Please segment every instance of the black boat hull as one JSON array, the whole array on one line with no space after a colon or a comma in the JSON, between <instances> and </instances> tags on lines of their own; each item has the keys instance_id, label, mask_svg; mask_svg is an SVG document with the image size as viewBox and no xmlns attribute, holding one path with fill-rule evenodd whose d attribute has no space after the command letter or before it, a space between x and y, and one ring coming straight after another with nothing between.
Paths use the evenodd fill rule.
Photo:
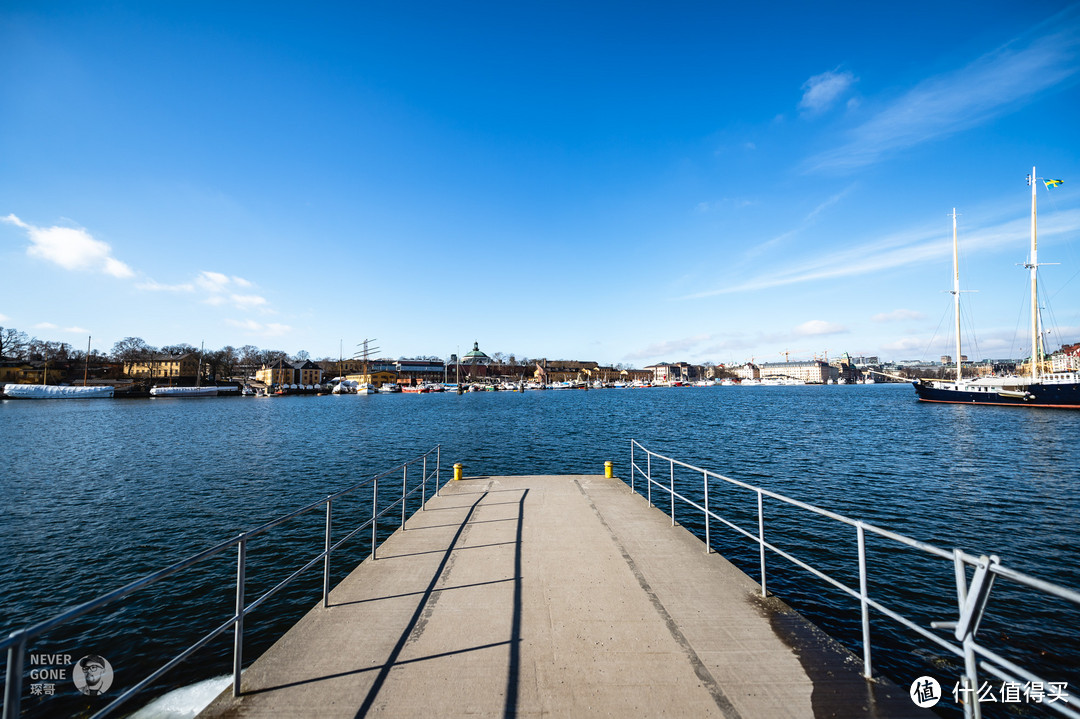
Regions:
<instances>
[{"instance_id":1,"label":"black boat hull","mask_svg":"<svg viewBox=\"0 0 1080 719\"><path fill-rule=\"evenodd\" d=\"M978 404L1008 406L1043 407L1074 409L1080 409L1080 383L1055 383L1051 384L1035 383L1024 386L1010 387L1008 395L992 391L973 391L936 387L932 381L916 380L913 385L920 401L946 403ZM1014 390L1017 395L1022 396L1013 396Z\"/></svg>"}]
</instances>

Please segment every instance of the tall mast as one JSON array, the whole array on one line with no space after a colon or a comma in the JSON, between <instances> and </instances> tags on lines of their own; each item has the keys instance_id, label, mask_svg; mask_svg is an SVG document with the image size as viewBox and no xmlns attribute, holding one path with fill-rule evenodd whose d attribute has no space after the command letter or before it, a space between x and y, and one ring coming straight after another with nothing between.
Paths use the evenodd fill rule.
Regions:
<instances>
[{"instance_id":1,"label":"tall mast","mask_svg":"<svg viewBox=\"0 0 1080 719\"><path fill-rule=\"evenodd\" d=\"M84 381L83 386L87 386L88 374L88 365L90 353L90 345L92 336L88 336L88 345L87 352L84 365Z\"/></svg>"},{"instance_id":2,"label":"tall mast","mask_svg":"<svg viewBox=\"0 0 1080 719\"><path fill-rule=\"evenodd\" d=\"M962 378L961 345L960 310L959 303L960 289L958 263L958 253L956 211L955 206L952 213L953 225L953 251L954 269L953 288L952 293L954 297L955 333L956 343L956 380L959 384Z\"/></svg>"},{"instance_id":3,"label":"tall mast","mask_svg":"<svg viewBox=\"0 0 1080 719\"><path fill-rule=\"evenodd\" d=\"M1031 187L1031 209L1030 232L1031 239L1030 262L1029 266L1031 283L1031 335L1032 339L1031 360L1031 378L1033 382L1038 380L1039 374L1040 344L1038 322L1039 313L1037 289L1037 268L1036 189L1037 182L1035 166L1028 180Z\"/></svg>"}]
</instances>

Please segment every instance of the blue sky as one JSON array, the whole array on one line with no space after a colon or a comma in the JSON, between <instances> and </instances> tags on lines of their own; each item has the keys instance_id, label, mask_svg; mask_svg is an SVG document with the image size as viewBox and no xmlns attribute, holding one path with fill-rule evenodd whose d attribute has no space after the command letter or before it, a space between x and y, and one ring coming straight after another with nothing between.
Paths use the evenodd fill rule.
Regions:
<instances>
[{"instance_id":1,"label":"blue sky","mask_svg":"<svg viewBox=\"0 0 1080 719\"><path fill-rule=\"evenodd\" d=\"M644 365L655 361L765 361L846 352L897 360L951 354L951 209L958 210L965 309L965 352L976 358L1026 355L1026 273L1030 168L1066 183L1040 195L1040 258L1046 292L1057 327L1050 344L1080 341L1080 85L1080 6L1057 3L748 3L394 3L374 4L46 3L8 1L0 12L0 323L39 337L107 349L127 335L155 344L244 345L333 357L370 336L388 356L449 355L478 341L484 351Z\"/></svg>"}]
</instances>

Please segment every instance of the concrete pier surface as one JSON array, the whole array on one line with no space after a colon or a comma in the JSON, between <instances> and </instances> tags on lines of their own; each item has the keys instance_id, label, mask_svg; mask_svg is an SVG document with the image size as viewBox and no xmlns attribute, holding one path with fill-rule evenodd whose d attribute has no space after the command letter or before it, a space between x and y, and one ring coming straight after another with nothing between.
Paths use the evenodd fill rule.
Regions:
<instances>
[{"instance_id":1,"label":"concrete pier surface","mask_svg":"<svg viewBox=\"0 0 1080 719\"><path fill-rule=\"evenodd\" d=\"M207 717L455 717L464 716L593 717L874 717L933 716L912 703L906 687L862 678L860 660L778 600L761 598L759 585L716 553L707 554L701 542L615 478L576 476L477 477L449 483L419 512L331 592L329 607L316 606L244 672L240 698L224 693L201 714Z\"/></svg>"}]
</instances>

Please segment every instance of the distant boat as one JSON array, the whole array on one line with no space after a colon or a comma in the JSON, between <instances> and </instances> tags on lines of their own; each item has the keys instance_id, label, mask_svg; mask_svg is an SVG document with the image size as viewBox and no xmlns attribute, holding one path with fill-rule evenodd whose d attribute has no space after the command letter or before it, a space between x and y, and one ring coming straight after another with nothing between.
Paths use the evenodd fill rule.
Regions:
<instances>
[{"instance_id":1,"label":"distant boat","mask_svg":"<svg viewBox=\"0 0 1080 719\"><path fill-rule=\"evenodd\" d=\"M365 395L372 395L377 393L378 391L377 387L371 383L361 383L357 385L356 394Z\"/></svg>"},{"instance_id":2,"label":"distant boat","mask_svg":"<svg viewBox=\"0 0 1080 719\"><path fill-rule=\"evenodd\" d=\"M150 389L150 395L156 397L180 397L185 398L218 396L218 389L216 386L204 387L162 387L156 386Z\"/></svg>"},{"instance_id":3,"label":"distant boat","mask_svg":"<svg viewBox=\"0 0 1080 719\"><path fill-rule=\"evenodd\" d=\"M398 393L402 392L401 386L395 383L388 382L383 384L379 390L382 393Z\"/></svg>"},{"instance_id":4,"label":"distant boat","mask_svg":"<svg viewBox=\"0 0 1080 719\"><path fill-rule=\"evenodd\" d=\"M1034 167L1028 179L1031 189L1030 257L1026 266L1030 271L1031 301L1031 358L1028 375L992 376L966 379L962 378L959 323L959 276L955 209L953 213L954 309L956 316L956 348L957 362L955 379L916 379L913 383L919 401L974 404L1007 405L1080 409L1080 373L1075 371L1057 372L1044 372L1043 336L1038 301L1037 272L1036 190L1038 180Z\"/></svg>"},{"instance_id":5,"label":"distant boat","mask_svg":"<svg viewBox=\"0 0 1080 719\"><path fill-rule=\"evenodd\" d=\"M110 398L114 397L114 388L110 386L68 386L46 385L5 384L0 386L0 395L10 399L77 399Z\"/></svg>"}]
</instances>

